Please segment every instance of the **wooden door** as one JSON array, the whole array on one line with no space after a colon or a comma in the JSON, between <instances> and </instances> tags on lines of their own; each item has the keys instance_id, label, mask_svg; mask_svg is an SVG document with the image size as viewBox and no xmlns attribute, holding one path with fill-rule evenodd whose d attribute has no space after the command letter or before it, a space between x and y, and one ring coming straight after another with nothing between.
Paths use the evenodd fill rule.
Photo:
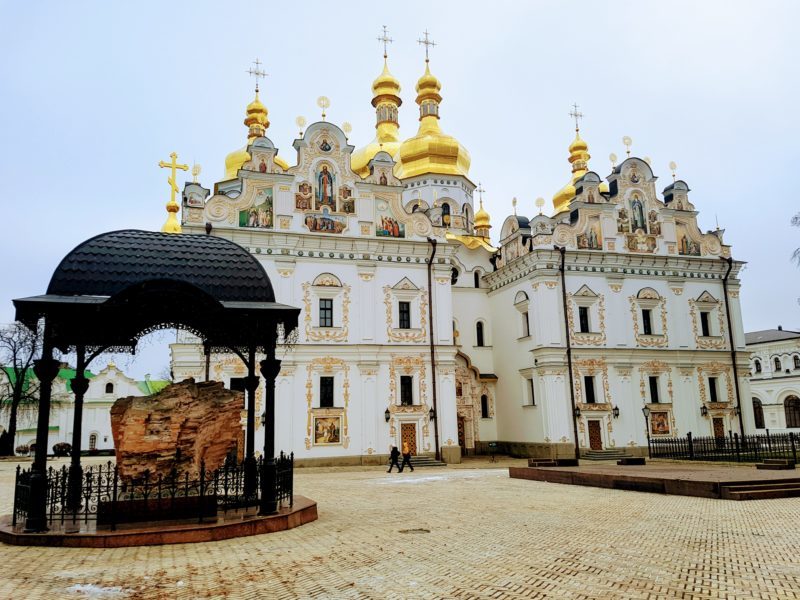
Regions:
<instances>
[{"instance_id":1,"label":"wooden door","mask_svg":"<svg viewBox=\"0 0 800 600\"><path fill-rule=\"evenodd\" d=\"M715 438L724 438L725 434L724 419L719 417L714 417L712 420L713 430L713 434Z\"/></svg>"},{"instance_id":2,"label":"wooden door","mask_svg":"<svg viewBox=\"0 0 800 600\"><path fill-rule=\"evenodd\" d=\"M407 443L412 455L417 455L416 428L416 424L412 423L401 423L401 446L400 450L402 451L402 446Z\"/></svg>"},{"instance_id":3,"label":"wooden door","mask_svg":"<svg viewBox=\"0 0 800 600\"><path fill-rule=\"evenodd\" d=\"M465 420L463 416L459 416L457 421L458 439L458 443L461 448L462 456L466 454L465 428Z\"/></svg>"},{"instance_id":4,"label":"wooden door","mask_svg":"<svg viewBox=\"0 0 800 600\"><path fill-rule=\"evenodd\" d=\"M588 423L589 436L590 450L602 450L603 446L602 445L601 422L598 420L589 420Z\"/></svg>"}]
</instances>

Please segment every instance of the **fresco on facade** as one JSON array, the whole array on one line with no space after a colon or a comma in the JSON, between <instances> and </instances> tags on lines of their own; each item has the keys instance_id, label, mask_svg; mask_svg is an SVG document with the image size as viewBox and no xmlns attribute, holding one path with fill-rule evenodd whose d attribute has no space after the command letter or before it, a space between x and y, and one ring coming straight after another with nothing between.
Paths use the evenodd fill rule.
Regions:
<instances>
[{"instance_id":1,"label":"fresco on facade","mask_svg":"<svg viewBox=\"0 0 800 600\"><path fill-rule=\"evenodd\" d=\"M316 210L320 210L324 207L328 207L332 210L336 209L335 180L335 175L329 170L327 165L323 165L316 177L317 181L317 185L316 202L315 206Z\"/></svg>"},{"instance_id":2,"label":"fresco on facade","mask_svg":"<svg viewBox=\"0 0 800 600\"><path fill-rule=\"evenodd\" d=\"M239 227L262 228L273 228L273 192L272 188L267 188L258 191L252 207L239 211Z\"/></svg>"},{"instance_id":3,"label":"fresco on facade","mask_svg":"<svg viewBox=\"0 0 800 600\"><path fill-rule=\"evenodd\" d=\"M347 228L347 222L345 217L331 215L327 208L323 208L322 212L318 213L307 213L305 217L305 224L310 232L340 234Z\"/></svg>"},{"instance_id":4,"label":"fresco on facade","mask_svg":"<svg viewBox=\"0 0 800 600\"><path fill-rule=\"evenodd\" d=\"M332 416L318 417L314 416L314 445L341 444L341 416Z\"/></svg>"},{"instance_id":5,"label":"fresco on facade","mask_svg":"<svg viewBox=\"0 0 800 600\"><path fill-rule=\"evenodd\" d=\"M648 215L648 226L649 232L653 235L661 235L661 223L657 219L657 213L655 210L651 210Z\"/></svg>"},{"instance_id":6,"label":"fresco on facade","mask_svg":"<svg viewBox=\"0 0 800 600\"><path fill-rule=\"evenodd\" d=\"M376 205L376 215L375 232L376 236L380 237L405 238L405 225L397 221L391 211L387 202L382 201L378 201Z\"/></svg>"},{"instance_id":7,"label":"fresco on facade","mask_svg":"<svg viewBox=\"0 0 800 600\"><path fill-rule=\"evenodd\" d=\"M586 232L582 233L577 236L577 245L579 249L602 250L602 238L600 228L600 224L597 219L593 219L590 224Z\"/></svg>"},{"instance_id":8,"label":"fresco on facade","mask_svg":"<svg viewBox=\"0 0 800 600\"><path fill-rule=\"evenodd\" d=\"M312 187L310 183L306 182L301 182L298 187L298 190L295 194L295 206L296 210L311 210L312 206Z\"/></svg>"},{"instance_id":9,"label":"fresco on facade","mask_svg":"<svg viewBox=\"0 0 800 600\"><path fill-rule=\"evenodd\" d=\"M670 435L669 412L651 412L650 417L651 431L651 435Z\"/></svg>"},{"instance_id":10,"label":"fresco on facade","mask_svg":"<svg viewBox=\"0 0 800 600\"><path fill-rule=\"evenodd\" d=\"M340 200L339 201L340 212L351 214L355 213L355 200L352 196L352 190L346 186L342 186L339 191Z\"/></svg>"},{"instance_id":11,"label":"fresco on facade","mask_svg":"<svg viewBox=\"0 0 800 600\"><path fill-rule=\"evenodd\" d=\"M645 253L655 253L657 246L657 241L655 236L649 235L645 235L641 230L636 234L626 234L626 247L630 252Z\"/></svg>"},{"instance_id":12,"label":"fresco on facade","mask_svg":"<svg viewBox=\"0 0 800 600\"><path fill-rule=\"evenodd\" d=\"M203 197L199 193L195 192L190 192L186 199L186 205L189 207L200 208L204 208L204 202Z\"/></svg>"},{"instance_id":13,"label":"fresco on facade","mask_svg":"<svg viewBox=\"0 0 800 600\"><path fill-rule=\"evenodd\" d=\"M700 244L691 239L688 235L686 229L686 225L680 224L676 227L677 237L678 252L680 255L701 256Z\"/></svg>"},{"instance_id":14,"label":"fresco on facade","mask_svg":"<svg viewBox=\"0 0 800 600\"><path fill-rule=\"evenodd\" d=\"M630 220L628 214L628 210L623 207L619 209L617 221L618 232L623 233L628 233L631 231L630 226Z\"/></svg>"},{"instance_id":15,"label":"fresco on facade","mask_svg":"<svg viewBox=\"0 0 800 600\"><path fill-rule=\"evenodd\" d=\"M647 231L645 221L643 204L638 194L634 194L631 204L631 219L632 229L634 232L639 229L641 229L646 232Z\"/></svg>"}]
</instances>

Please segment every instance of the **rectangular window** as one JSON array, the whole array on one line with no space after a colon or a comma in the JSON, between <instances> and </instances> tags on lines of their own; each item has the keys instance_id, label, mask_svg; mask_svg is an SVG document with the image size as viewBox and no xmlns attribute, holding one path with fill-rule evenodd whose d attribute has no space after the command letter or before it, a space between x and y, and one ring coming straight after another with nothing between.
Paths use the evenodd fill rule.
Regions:
<instances>
[{"instance_id":1,"label":"rectangular window","mask_svg":"<svg viewBox=\"0 0 800 600\"><path fill-rule=\"evenodd\" d=\"M522 313L522 321L523 333L523 337L526 337L530 335L529 317L529 313L527 311Z\"/></svg>"},{"instance_id":2,"label":"rectangular window","mask_svg":"<svg viewBox=\"0 0 800 600\"><path fill-rule=\"evenodd\" d=\"M490 418L488 398L485 394L481 396L481 417L485 419Z\"/></svg>"},{"instance_id":3,"label":"rectangular window","mask_svg":"<svg viewBox=\"0 0 800 600\"><path fill-rule=\"evenodd\" d=\"M650 399L651 403L659 403L659 378L656 376L650 376L649 379Z\"/></svg>"},{"instance_id":4,"label":"rectangular window","mask_svg":"<svg viewBox=\"0 0 800 600\"><path fill-rule=\"evenodd\" d=\"M584 376L585 398L585 402L588 404L594 404L596 401L595 395L594 376Z\"/></svg>"},{"instance_id":5,"label":"rectangular window","mask_svg":"<svg viewBox=\"0 0 800 600\"><path fill-rule=\"evenodd\" d=\"M718 401L717 378L715 377L708 377L709 396L709 400L711 403L715 403Z\"/></svg>"},{"instance_id":6,"label":"rectangular window","mask_svg":"<svg viewBox=\"0 0 800 600\"><path fill-rule=\"evenodd\" d=\"M399 304L399 329L410 329L411 327L410 302L401 301Z\"/></svg>"},{"instance_id":7,"label":"rectangular window","mask_svg":"<svg viewBox=\"0 0 800 600\"><path fill-rule=\"evenodd\" d=\"M644 335L652 335L651 310L649 309L643 309L642 313L643 331Z\"/></svg>"},{"instance_id":8,"label":"rectangular window","mask_svg":"<svg viewBox=\"0 0 800 600\"><path fill-rule=\"evenodd\" d=\"M334 377L324 376L320 378L320 407L325 408L330 408L334 406Z\"/></svg>"},{"instance_id":9,"label":"rectangular window","mask_svg":"<svg viewBox=\"0 0 800 600\"><path fill-rule=\"evenodd\" d=\"M401 405L406 406L411 406L413 403L413 391L412 387L413 383L413 376L401 376L400 381L400 395Z\"/></svg>"},{"instance_id":10,"label":"rectangular window","mask_svg":"<svg viewBox=\"0 0 800 600\"><path fill-rule=\"evenodd\" d=\"M534 387L534 379L532 378L528 380L529 386L530 401L530 405L531 405L535 406L536 404L535 392Z\"/></svg>"},{"instance_id":11,"label":"rectangular window","mask_svg":"<svg viewBox=\"0 0 800 600\"><path fill-rule=\"evenodd\" d=\"M319 301L319 327L333 327L333 299L325 298L321 298Z\"/></svg>"},{"instance_id":12,"label":"rectangular window","mask_svg":"<svg viewBox=\"0 0 800 600\"><path fill-rule=\"evenodd\" d=\"M589 315L589 307L579 307L579 332L590 332Z\"/></svg>"},{"instance_id":13,"label":"rectangular window","mask_svg":"<svg viewBox=\"0 0 800 600\"><path fill-rule=\"evenodd\" d=\"M701 333L703 337L707 337L711 335L710 333L709 318L709 312L705 311L700 312L701 328Z\"/></svg>"}]
</instances>

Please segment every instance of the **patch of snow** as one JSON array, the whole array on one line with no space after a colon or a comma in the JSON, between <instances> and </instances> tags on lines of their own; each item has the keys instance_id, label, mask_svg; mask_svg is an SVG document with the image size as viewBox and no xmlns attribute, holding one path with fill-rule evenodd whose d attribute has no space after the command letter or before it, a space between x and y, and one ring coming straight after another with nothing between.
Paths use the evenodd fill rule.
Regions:
<instances>
[{"instance_id":1,"label":"patch of snow","mask_svg":"<svg viewBox=\"0 0 800 600\"><path fill-rule=\"evenodd\" d=\"M131 591L125 589L120 586L107 587L103 587L93 584L75 584L67 588L67 592L80 594L84 597L101 599L106 598L118 598L128 596Z\"/></svg>"}]
</instances>

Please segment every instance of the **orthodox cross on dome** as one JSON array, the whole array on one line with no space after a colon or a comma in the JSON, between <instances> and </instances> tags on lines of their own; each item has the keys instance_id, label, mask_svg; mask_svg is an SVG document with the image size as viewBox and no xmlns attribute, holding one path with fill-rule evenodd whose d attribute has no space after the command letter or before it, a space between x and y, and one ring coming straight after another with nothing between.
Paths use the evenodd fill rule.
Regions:
<instances>
[{"instance_id":1,"label":"orthodox cross on dome","mask_svg":"<svg viewBox=\"0 0 800 600\"><path fill-rule=\"evenodd\" d=\"M478 181L478 186L475 191L478 192L480 201L482 204L482 196L485 191L486 190L482 188L482 184L479 182Z\"/></svg>"},{"instance_id":2,"label":"orthodox cross on dome","mask_svg":"<svg viewBox=\"0 0 800 600\"><path fill-rule=\"evenodd\" d=\"M393 39L388 37L387 25L382 25L383 31L381 36L376 39L383 44L384 50L384 58L386 59L388 56L387 52L388 44L393 42Z\"/></svg>"},{"instance_id":3,"label":"orthodox cross on dome","mask_svg":"<svg viewBox=\"0 0 800 600\"><path fill-rule=\"evenodd\" d=\"M426 62L430 61L429 60L429 48L436 45L436 44L433 40L429 39L429 33L426 29L423 34L425 39L418 39L418 43L424 45L425 47Z\"/></svg>"},{"instance_id":4,"label":"orthodox cross on dome","mask_svg":"<svg viewBox=\"0 0 800 600\"><path fill-rule=\"evenodd\" d=\"M579 106L575 102L572 106L573 110L568 114L575 119L575 125L576 123L575 129L577 133L579 130L579 119L583 118L583 114L578 111Z\"/></svg>"},{"instance_id":5,"label":"orthodox cross on dome","mask_svg":"<svg viewBox=\"0 0 800 600\"><path fill-rule=\"evenodd\" d=\"M170 168L171 172L167 182L170 184L171 192L170 200L166 206L168 216L167 220L162 227L162 232L171 233L181 233L181 227L175 215L179 210L179 206L175 201L175 196L179 189L176 182L176 170L179 169L185 171L189 171L189 166L184 164L177 164L177 153L173 152L170 154L171 162L160 161L158 164L160 168Z\"/></svg>"},{"instance_id":6,"label":"orthodox cross on dome","mask_svg":"<svg viewBox=\"0 0 800 600\"><path fill-rule=\"evenodd\" d=\"M258 58L253 62L256 66L247 70L247 73L254 77L256 80L256 85L255 90L257 94L259 91L259 84L258 80L267 76L267 73L259 68L262 64Z\"/></svg>"}]
</instances>

